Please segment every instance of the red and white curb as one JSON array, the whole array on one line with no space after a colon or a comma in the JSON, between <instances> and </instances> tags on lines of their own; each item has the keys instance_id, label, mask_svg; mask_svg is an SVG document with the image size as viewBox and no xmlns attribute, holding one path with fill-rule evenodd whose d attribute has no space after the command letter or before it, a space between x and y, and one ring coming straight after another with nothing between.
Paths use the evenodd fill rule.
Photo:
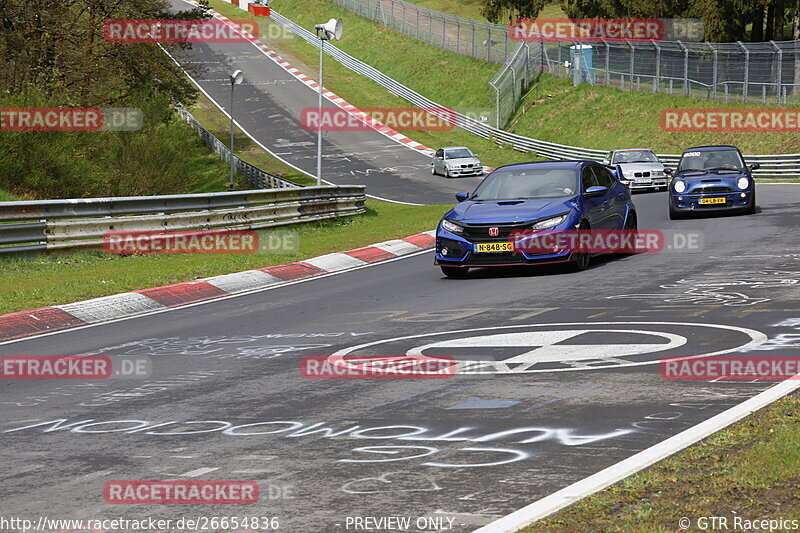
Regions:
<instances>
[{"instance_id":1,"label":"red and white curb","mask_svg":"<svg viewBox=\"0 0 800 533\"><path fill-rule=\"evenodd\" d=\"M434 230L399 239L391 240L352 250L328 254L302 261L202 279L104 297L63 305L59 305L12 313L0 316L0 341L6 341L124 318L272 287L308 278L349 270L367 265L416 253L433 248L435 241Z\"/></svg>"},{"instance_id":2,"label":"red and white curb","mask_svg":"<svg viewBox=\"0 0 800 533\"><path fill-rule=\"evenodd\" d=\"M387 126L345 100L331 91L323 87L323 96L331 102L374 130L403 145L420 152L430 157L434 156L435 150L428 147ZM269 58L298 80L315 91L319 92L319 83L308 77L274 51L262 43L254 36L223 15L213 10L209 10L213 17L221 21L226 25L234 29ZM196 6L200 5L192 0L183 0L188 3ZM488 173L495 169L489 167L484 167L484 172ZM247 11L247 7L239 8Z\"/></svg>"}]
</instances>

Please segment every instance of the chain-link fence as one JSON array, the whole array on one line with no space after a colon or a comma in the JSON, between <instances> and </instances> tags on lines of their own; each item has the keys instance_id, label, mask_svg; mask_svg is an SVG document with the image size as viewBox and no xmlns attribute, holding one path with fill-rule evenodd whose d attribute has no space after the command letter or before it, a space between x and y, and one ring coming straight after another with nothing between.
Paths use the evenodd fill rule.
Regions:
<instances>
[{"instance_id":1,"label":"chain-link fence","mask_svg":"<svg viewBox=\"0 0 800 533\"><path fill-rule=\"evenodd\" d=\"M651 41L647 42L556 43L545 43L544 50L546 71L561 77L573 77L572 65L579 63L581 67L580 81L608 85L627 90L639 90L683 95L718 101L738 100L766 104L783 104L800 101L800 41L753 43L701 43L674 41ZM574 60L577 53L581 56L579 62Z\"/></svg>"},{"instance_id":2,"label":"chain-link fence","mask_svg":"<svg viewBox=\"0 0 800 533\"><path fill-rule=\"evenodd\" d=\"M519 43L513 54L488 84L495 90L495 128L502 128L514 114L529 85L537 78L543 67L543 48L540 43Z\"/></svg>"},{"instance_id":3,"label":"chain-link fence","mask_svg":"<svg viewBox=\"0 0 800 533\"><path fill-rule=\"evenodd\" d=\"M432 10L401 0L330 0L338 5L352 12L381 24L403 34L431 45L463 55L467 55L490 62L504 63L513 54L518 43L509 39L507 26L478 21Z\"/></svg>"},{"instance_id":4,"label":"chain-link fence","mask_svg":"<svg viewBox=\"0 0 800 533\"><path fill-rule=\"evenodd\" d=\"M506 123L518 106L525 88L542 68L553 75L612 86L625 90L639 90L684 95L717 101L740 100L751 102L783 104L800 102L800 41L753 43L714 43L670 41L640 41L588 43L546 42L517 43L509 38L507 26L469 19L428 9L403 0L330 0L343 8L418 40L457 53L504 65L490 83L495 92L496 106L495 126L500 127ZM581 66L577 76L572 69L573 64Z\"/></svg>"}]
</instances>

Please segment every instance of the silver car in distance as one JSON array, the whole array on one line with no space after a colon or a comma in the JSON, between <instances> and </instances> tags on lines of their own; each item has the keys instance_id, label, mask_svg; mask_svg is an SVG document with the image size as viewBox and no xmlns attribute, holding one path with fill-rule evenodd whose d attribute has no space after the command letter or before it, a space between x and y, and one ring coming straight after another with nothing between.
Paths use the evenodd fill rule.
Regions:
<instances>
[{"instance_id":1,"label":"silver car in distance","mask_svg":"<svg viewBox=\"0 0 800 533\"><path fill-rule=\"evenodd\" d=\"M619 165L621 170L620 181L629 187L631 191L638 190L659 189L666 190L668 177L664 166L652 150L640 148L630 148L611 151L604 163L614 166Z\"/></svg>"},{"instance_id":2,"label":"silver car in distance","mask_svg":"<svg viewBox=\"0 0 800 533\"><path fill-rule=\"evenodd\" d=\"M484 174L483 166L479 159L468 148L461 146L451 146L442 148L436 151L431 164L431 171L433 175L441 174L447 178L465 176L480 176Z\"/></svg>"}]
</instances>

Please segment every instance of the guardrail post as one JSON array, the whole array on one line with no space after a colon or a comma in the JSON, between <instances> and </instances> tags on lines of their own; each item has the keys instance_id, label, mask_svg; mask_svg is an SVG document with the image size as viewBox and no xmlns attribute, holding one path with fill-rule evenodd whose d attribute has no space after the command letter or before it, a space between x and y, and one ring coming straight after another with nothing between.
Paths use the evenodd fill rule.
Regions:
<instances>
[{"instance_id":1,"label":"guardrail post","mask_svg":"<svg viewBox=\"0 0 800 533\"><path fill-rule=\"evenodd\" d=\"M654 79L653 92L658 92L660 87L660 77L661 63L660 59L661 53L661 49L656 41L653 40L649 41L653 44L656 50L656 71Z\"/></svg>"},{"instance_id":2,"label":"guardrail post","mask_svg":"<svg viewBox=\"0 0 800 533\"><path fill-rule=\"evenodd\" d=\"M446 18L444 14L442 14L443 27L442 28L442 48L444 49L446 46L446 41L445 43L446 35L446 22L447 24Z\"/></svg>"},{"instance_id":3,"label":"guardrail post","mask_svg":"<svg viewBox=\"0 0 800 533\"><path fill-rule=\"evenodd\" d=\"M491 62L491 46L492 42L491 35L491 26L487 27L488 31L488 37L486 42L487 56L487 62Z\"/></svg>"},{"instance_id":4,"label":"guardrail post","mask_svg":"<svg viewBox=\"0 0 800 533\"><path fill-rule=\"evenodd\" d=\"M635 53L635 49L633 45L627 40L624 41L628 46L630 50L630 63L629 70L630 68L631 86L631 90L634 89L633 85L634 75Z\"/></svg>"},{"instance_id":5,"label":"guardrail post","mask_svg":"<svg viewBox=\"0 0 800 533\"><path fill-rule=\"evenodd\" d=\"M607 86L611 86L610 79L610 47L609 43L602 39L602 41L605 47L605 55L604 62L605 72L604 81Z\"/></svg>"},{"instance_id":6,"label":"guardrail post","mask_svg":"<svg viewBox=\"0 0 800 533\"><path fill-rule=\"evenodd\" d=\"M457 18L456 23L457 21L457 28L456 47L456 53L460 53L460 22Z\"/></svg>"}]
</instances>

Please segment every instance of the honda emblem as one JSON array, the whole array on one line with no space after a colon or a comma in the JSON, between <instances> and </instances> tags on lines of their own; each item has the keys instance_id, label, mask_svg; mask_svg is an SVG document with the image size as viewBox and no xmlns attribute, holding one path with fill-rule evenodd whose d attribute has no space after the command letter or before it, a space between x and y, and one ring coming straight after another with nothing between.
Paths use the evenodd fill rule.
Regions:
<instances>
[{"instance_id":1,"label":"honda emblem","mask_svg":"<svg viewBox=\"0 0 800 533\"><path fill-rule=\"evenodd\" d=\"M499 235L499 229L496 227L490 227L489 230L489 236L490 236L494 237Z\"/></svg>"}]
</instances>

